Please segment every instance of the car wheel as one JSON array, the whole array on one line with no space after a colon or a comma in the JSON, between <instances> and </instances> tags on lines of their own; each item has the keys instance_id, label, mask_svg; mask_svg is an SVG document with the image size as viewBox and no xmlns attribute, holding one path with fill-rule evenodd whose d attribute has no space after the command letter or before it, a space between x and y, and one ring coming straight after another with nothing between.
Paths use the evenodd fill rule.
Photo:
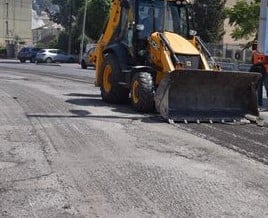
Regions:
<instances>
[{"instance_id":1,"label":"car wheel","mask_svg":"<svg viewBox=\"0 0 268 218\"><path fill-rule=\"evenodd\" d=\"M20 59L21 64L22 63L25 63L26 60L24 59Z\"/></svg>"},{"instance_id":2,"label":"car wheel","mask_svg":"<svg viewBox=\"0 0 268 218\"><path fill-rule=\"evenodd\" d=\"M71 58L67 61L70 63L74 63L74 59L72 58Z\"/></svg>"},{"instance_id":3,"label":"car wheel","mask_svg":"<svg viewBox=\"0 0 268 218\"><path fill-rule=\"evenodd\" d=\"M81 64L81 68L84 69L88 68L87 67L87 66L84 60L82 60Z\"/></svg>"},{"instance_id":4,"label":"car wheel","mask_svg":"<svg viewBox=\"0 0 268 218\"><path fill-rule=\"evenodd\" d=\"M47 58L45 62L48 63L52 63L52 59L51 58Z\"/></svg>"}]
</instances>

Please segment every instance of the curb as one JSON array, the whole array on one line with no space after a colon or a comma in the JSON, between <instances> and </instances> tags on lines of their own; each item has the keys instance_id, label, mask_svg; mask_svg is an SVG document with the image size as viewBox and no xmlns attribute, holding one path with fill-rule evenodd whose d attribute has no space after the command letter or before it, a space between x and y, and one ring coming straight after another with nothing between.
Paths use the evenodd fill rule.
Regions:
<instances>
[{"instance_id":1,"label":"curb","mask_svg":"<svg viewBox=\"0 0 268 218\"><path fill-rule=\"evenodd\" d=\"M263 121L263 125L261 126L268 127L268 111L263 111L265 112L260 112L260 117Z\"/></svg>"},{"instance_id":2,"label":"curb","mask_svg":"<svg viewBox=\"0 0 268 218\"><path fill-rule=\"evenodd\" d=\"M268 127L268 111L266 112L260 112L260 115L258 116L251 115L249 114L245 115L245 118L251 122L255 123L257 126L264 127Z\"/></svg>"},{"instance_id":3,"label":"curb","mask_svg":"<svg viewBox=\"0 0 268 218\"><path fill-rule=\"evenodd\" d=\"M36 63L34 64L39 65L52 66L62 66L60 64L54 63Z\"/></svg>"}]
</instances>

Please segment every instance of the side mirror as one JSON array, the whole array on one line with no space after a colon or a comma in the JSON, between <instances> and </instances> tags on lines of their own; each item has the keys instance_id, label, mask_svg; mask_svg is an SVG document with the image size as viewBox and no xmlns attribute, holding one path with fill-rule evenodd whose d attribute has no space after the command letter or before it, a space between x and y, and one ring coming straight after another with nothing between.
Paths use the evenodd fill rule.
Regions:
<instances>
[{"instance_id":1,"label":"side mirror","mask_svg":"<svg viewBox=\"0 0 268 218\"><path fill-rule=\"evenodd\" d=\"M197 32L197 31L194 30L190 30L189 33L190 36L196 36Z\"/></svg>"}]
</instances>

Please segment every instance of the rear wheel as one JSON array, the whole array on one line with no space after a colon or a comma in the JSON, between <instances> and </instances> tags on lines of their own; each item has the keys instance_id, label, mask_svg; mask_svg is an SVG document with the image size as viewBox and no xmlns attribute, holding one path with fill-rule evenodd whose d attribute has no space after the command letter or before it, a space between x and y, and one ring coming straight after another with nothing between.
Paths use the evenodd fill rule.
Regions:
<instances>
[{"instance_id":1,"label":"rear wheel","mask_svg":"<svg viewBox=\"0 0 268 218\"><path fill-rule=\"evenodd\" d=\"M154 86L153 79L151 74L147 72L139 72L134 75L131 85L131 100L132 104L135 109L136 110L142 112L152 112L154 109Z\"/></svg>"},{"instance_id":2,"label":"rear wheel","mask_svg":"<svg viewBox=\"0 0 268 218\"><path fill-rule=\"evenodd\" d=\"M52 63L52 59L51 58L47 58L46 61L46 63Z\"/></svg>"},{"instance_id":3,"label":"rear wheel","mask_svg":"<svg viewBox=\"0 0 268 218\"><path fill-rule=\"evenodd\" d=\"M81 64L81 68L84 69L88 68L87 67L87 66L84 60L82 60Z\"/></svg>"},{"instance_id":4,"label":"rear wheel","mask_svg":"<svg viewBox=\"0 0 268 218\"><path fill-rule=\"evenodd\" d=\"M21 64L22 63L25 63L27 61L24 59L20 59Z\"/></svg>"},{"instance_id":5,"label":"rear wheel","mask_svg":"<svg viewBox=\"0 0 268 218\"><path fill-rule=\"evenodd\" d=\"M129 90L126 88L122 86L117 83L118 82L116 78L120 73L120 66L119 66L117 58L112 54L108 54L105 58L102 68L102 74L101 72L102 78L102 82L100 90L101 90L101 95L103 100L109 103L123 103L127 102L129 95Z\"/></svg>"}]
</instances>

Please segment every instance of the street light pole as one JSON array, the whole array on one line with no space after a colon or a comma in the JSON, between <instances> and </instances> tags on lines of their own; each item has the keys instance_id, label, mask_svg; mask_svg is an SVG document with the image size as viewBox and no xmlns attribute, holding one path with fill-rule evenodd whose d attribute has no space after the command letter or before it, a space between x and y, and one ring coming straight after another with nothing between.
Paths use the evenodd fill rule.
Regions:
<instances>
[{"instance_id":1,"label":"street light pole","mask_svg":"<svg viewBox=\"0 0 268 218\"><path fill-rule=\"evenodd\" d=\"M82 34L82 40L80 46L80 61L81 63L83 52L84 43L85 33L85 26L86 20L87 6L87 2L89 1L85 0L85 4L84 13L83 19Z\"/></svg>"}]
</instances>

